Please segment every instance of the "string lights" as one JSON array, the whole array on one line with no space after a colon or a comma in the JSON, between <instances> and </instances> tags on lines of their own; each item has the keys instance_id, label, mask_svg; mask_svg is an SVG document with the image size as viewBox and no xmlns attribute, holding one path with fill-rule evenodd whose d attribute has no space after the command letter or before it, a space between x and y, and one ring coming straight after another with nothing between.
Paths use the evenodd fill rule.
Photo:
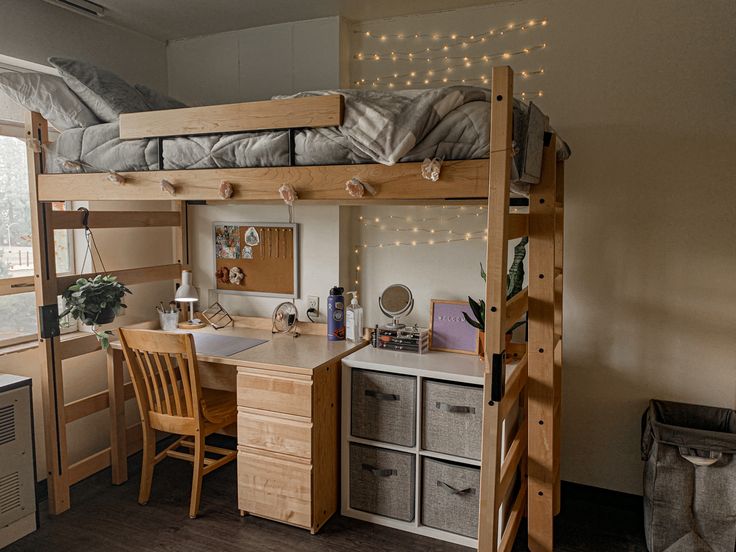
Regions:
<instances>
[{"instance_id":1,"label":"string lights","mask_svg":"<svg viewBox=\"0 0 736 552\"><path fill-rule=\"evenodd\" d=\"M510 23L506 26L494 28L478 33L465 35L454 33L449 34L431 33L387 34L356 30L355 33L370 39L374 39L384 43L390 39L416 41L431 40L435 42L442 41L442 45L427 47L419 50L426 53L448 51L454 47L468 48L474 44L483 43L492 38L502 36L506 33L516 31L523 31L533 28L547 26L549 20L545 19L540 20L532 19L523 23ZM354 58L358 60L375 59L376 54L367 54L360 52L355 54ZM420 53L408 50L394 53L398 55L403 55L412 57Z\"/></svg>"},{"instance_id":2,"label":"string lights","mask_svg":"<svg viewBox=\"0 0 736 552\"><path fill-rule=\"evenodd\" d=\"M357 223L363 227L380 231L375 240L367 240L354 246L353 251L355 255L355 274L354 287L359 288L361 267L360 256L365 250L402 247L439 246L459 242L481 241L487 240L488 231L485 227L485 206L444 206L434 208L441 212L414 216L385 215L381 216L357 216ZM478 229L447 227L448 224L474 221L481 219L484 228ZM423 207L428 210L431 206Z\"/></svg>"},{"instance_id":3,"label":"string lights","mask_svg":"<svg viewBox=\"0 0 736 552\"><path fill-rule=\"evenodd\" d=\"M433 32L395 33L384 33L367 30L354 30L363 40L379 44L381 48L371 51L359 51L352 56L359 63L365 62L365 71L374 72L368 68L377 67L387 69L386 63L394 65L396 69L378 70L374 76L355 79L352 84L358 88L381 88L394 89L461 84L472 84L489 85L491 68L500 62L528 55L547 48L547 44L542 42L520 48L489 51L487 47L508 33L517 33L545 27L549 24L548 18L536 18L492 28L473 34ZM518 79L526 79L544 74L544 69L539 67L515 73ZM540 97L544 93L540 90L515 94L520 98Z\"/></svg>"}]
</instances>

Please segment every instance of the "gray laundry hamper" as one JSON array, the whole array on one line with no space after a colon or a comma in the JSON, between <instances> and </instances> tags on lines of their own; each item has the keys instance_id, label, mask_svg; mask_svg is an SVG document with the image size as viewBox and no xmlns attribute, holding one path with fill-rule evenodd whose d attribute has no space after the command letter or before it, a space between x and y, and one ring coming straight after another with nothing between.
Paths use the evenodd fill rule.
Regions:
<instances>
[{"instance_id":1,"label":"gray laundry hamper","mask_svg":"<svg viewBox=\"0 0 736 552\"><path fill-rule=\"evenodd\" d=\"M734 552L736 545L736 438L736 411L728 409L652 400L642 420L642 457L646 462L644 474L644 511L646 540L649 552Z\"/></svg>"}]
</instances>

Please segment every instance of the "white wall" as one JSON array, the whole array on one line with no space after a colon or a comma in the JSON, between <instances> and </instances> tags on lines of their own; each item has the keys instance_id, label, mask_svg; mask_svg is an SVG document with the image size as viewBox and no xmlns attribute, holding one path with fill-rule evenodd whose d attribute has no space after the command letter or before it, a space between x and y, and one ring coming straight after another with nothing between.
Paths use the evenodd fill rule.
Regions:
<instances>
[{"instance_id":1,"label":"white wall","mask_svg":"<svg viewBox=\"0 0 736 552\"><path fill-rule=\"evenodd\" d=\"M166 63L165 44L143 35L104 24L37 0L2 0L0 21L0 54L28 61L47 65L47 58L53 56L76 58L92 62L114 71L133 83L143 83L166 92Z\"/></svg>"},{"instance_id":2,"label":"white wall","mask_svg":"<svg viewBox=\"0 0 736 552\"><path fill-rule=\"evenodd\" d=\"M63 56L80 58L113 70L131 82L144 83L162 90L166 89L166 68L165 43L99 23L37 0L6 0L2 3L0 21L0 54L44 65L49 56ZM172 238L170 229L135 229L123 232L116 230L98 230L95 234L99 248L108 269L140 267L169 262L172 252ZM44 427L41 391L41 374L36 348L0 356L0 371L33 377L33 385L37 454L37 472L39 479L45 478ZM64 362L66 403L106 389L107 383L104 353L98 352ZM109 418L106 410L68 425L70 462L74 462L109 445ZM149 319L153 313L153 307L159 300L170 296L173 289L169 282L133 286L134 295L128 300L129 309L117 322L124 324ZM97 202L91 209L169 209L169 203L157 206L132 202L125 205ZM129 424L136 420L136 408L132 401L127 404ZM82 241L76 235L77 255L83 254ZM150 245L141 249L142 242Z\"/></svg>"},{"instance_id":3,"label":"white wall","mask_svg":"<svg viewBox=\"0 0 736 552\"><path fill-rule=\"evenodd\" d=\"M173 41L169 43L167 50L169 88L171 95L191 104L210 104L267 99L276 94L288 94L311 89L336 88L340 85L340 42L341 22L339 16L320 19L273 25Z\"/></svg>"},{"instance_id":4,"label":"white wall","mask_svg":"<svg viewBox=\"0 0 736 552\"><path fill-rule=\"evenodd\" d=\"M306 320L307 296L315 295L320 297L320 321L325 322L326 298L331 286L337 285L340 271L339 216L339 206L301 206L297 204L294 210L294 222L299 224L299 298L295 301L302 320ZM190 239L194 282L200 293L200 306L208 306L209 290L215 289L213 238L212 226L214 222L237 222L241 223L266 222L288 222L287 208L281 205L190 206ZM284 298L269 298L220 293L218 300L230 314L270 317L276 305L283 302Z\"/></svg>"},{"instance_id":5,"label":"white wall","mask_svg":"<svg viewBox=\"0 0 736 552\"><path fill-rule=\"evenodd\" d=\"M549 46L543 53L509 60L518 71L542 64L545 75L517 83L517 89L545 90L538 102L562 136L571 143L573 154L566 167L566 210L562 477L566 480L640 494L642 465L639 459L640 416L651 397L736 408L736 318L733 307L736 296L736 186L736 142L734 90L736 71L731 55L736 49L736 4L726 0L694 4L683 0L620 1L588 0L534 0L364 23L357 28L379 32L438 32L477 33L484 28L548 16L549 26L522 34L509 33L496 47L501 51L536 42L536 32ZM472 246L451 264L389 252L364 266L363 279L384 283L392 279L437 280L438 291L478 292L472 287L478 253ZM377 66L352 62L351 80L374 76ZM353 51L369 51L377 46L355 34ZM386 265L399 276L387 276Z\"/></svg>"}]
</instances>

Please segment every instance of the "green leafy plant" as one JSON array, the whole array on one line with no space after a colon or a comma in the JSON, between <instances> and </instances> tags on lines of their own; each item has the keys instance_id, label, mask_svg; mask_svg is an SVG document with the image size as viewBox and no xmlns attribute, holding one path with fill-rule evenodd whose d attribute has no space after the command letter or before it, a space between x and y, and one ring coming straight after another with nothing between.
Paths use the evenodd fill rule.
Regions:
<instances>
[{"instance_id":1,"label":"green leafy plant","mask_svg":"<svg viewBox=\"0 0 736 552\"><path fill-rule=\"evenodd\" d=\"M68 315L92 327L103 349L107 349L112 331L99 331L99 325L111 322L120 311L127 306L122 302L125 294L132 294L130 290L117 280L116 276L104 275L96 275L93 279L80 278L63 292L62 297L64 301L65 310L59 315L60 319Z\"/></svg>"},{"instance_id":2,"label":"green leafy plant","mask_svg":"<svg viewBox=\"0 0 736 552\"><path fill-rule=\"evenodd\" d=\"M523 263L526 253L526 246L528 242L528 237L523 237L514 249L514 259L508 272L507 277L507 300L514 296L522 290L525 273ZM474 318L472 318L467 312L463 312L465 320L472 326L481 331L485 331L485 300L477 301L468 295L468 303L470 307ZM526 323L525 321L518 321L509 329L507 333L511 333L518 327ZM480 275L485 283L487 276L482 263L480 264Z\"/></svg>"}]
</instances>

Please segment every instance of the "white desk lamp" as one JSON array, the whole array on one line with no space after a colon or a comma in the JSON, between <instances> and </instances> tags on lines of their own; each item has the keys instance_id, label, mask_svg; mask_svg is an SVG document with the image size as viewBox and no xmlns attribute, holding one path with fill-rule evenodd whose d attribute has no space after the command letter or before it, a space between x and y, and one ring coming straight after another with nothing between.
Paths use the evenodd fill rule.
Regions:
<instances>
[{"instance_id":1,"label":"white desk lamp","mask_svg":"<svg viewBox=\"0 0 736 552\"><path fill-rule=\"evenodd\" d=\"M175 295L175 301L182 303L189 303L189 318L187 322L178 324L181 327L188 328L205 326L200 321L194 319L194 302L198 301L199 297L196 289L192 284L192 272L188 270L182 270L181 284L178 288Z\"/></svg>"}]
</instances>

